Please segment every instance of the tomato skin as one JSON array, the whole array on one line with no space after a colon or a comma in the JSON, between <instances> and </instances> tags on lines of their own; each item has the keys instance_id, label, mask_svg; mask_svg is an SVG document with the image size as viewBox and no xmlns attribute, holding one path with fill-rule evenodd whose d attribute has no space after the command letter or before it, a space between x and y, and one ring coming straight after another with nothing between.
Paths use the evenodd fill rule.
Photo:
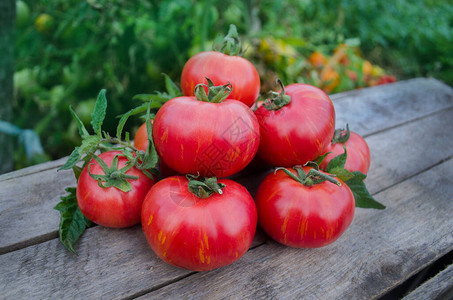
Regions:
<instances>
[{"instance_id":1,"label":"tomato skin","mask_svg":"<svg viewBox=\"0 0 453 300\"><path fill-rule=\"evenodd\" d=\"M281 170L269 174L259 186L256 197L259 224L268 235L279 243L292 247L303 248L313 248L322 247L332 243L344 233L351 223L354 215L355 205L353 194L347 185L342 182L341 187L327 181L310 187L305 186L290 177ZM287 169L295 174L294 169ZM310 168L304 167L306 173Z\"/></svg>"},{"instance_id":2,"label":"tomato skin","mask_svg":"<svg viewBox=\"0 0 453 300\"><path fill-rule=\"evenodd\" d=\"M146 122L145 122L138 128L134 137L134 145L137 149L145 152L148 146L148 139L146 127Z\"/></svg>"},{"instance_id":3,"label":"tomato skin","mask_svg":"<svg viewBox=\"0 0 453 300\"><path fill-rule=\"evenodd\" d=\"M259 126L256 118L251 109L239 101L230 100L219 103L212 103L199 101L194 97L182 96L168 101L161 107L155 116L153 130L153 139L157 152L165 163L172 169L182 174L192 174L209 177L215 176L219 178L229 176L238 172L247 166L256 154L259 144Z\"/></svg>"},{"instance_id":4,"label":"tomato skin","mask_svg":"<svg viewBox=\"0 0 453 300\"><path fill-rule=\"evenodd\" d=\"M348 140L344 143L340 143L330 144L327 148L325 152L333 152L326 156L320 165L320 169L325 169L330 161L335 157L339 155L344 153L343 144L346 148L347 152L347 157L345 165L345 169L351 171L359 171L364 174L367 174L370 164L370 151L368 145L364 139L358 134L354 132L350 131L350 136Z\"/></svg>"},{"instance_id":5,"label":"tomato skin","mask_svg":"<svg viewBox=\"0 0 453 300\"><path fill-rule=\"evenodd\" d=\"M252 242L255 234L257 223L257 213L253 199L245 187L231 180L222 179L217 182L225 184L222 195L216 194L204 199L199 198L191 193L188 189L188 179L183 176L172 176L158 182L149 192L144 201L142 209L142 229L152 250L163 260L172 265L195 271L207 271L233 263L246 253Z\"/></svg>"},{"instance_id":6,"label":"tomato skin","mask_svg":"<svg viewBox=\"0 0 453 300\"><path fill-rule=\"evenodd\" d=\"M261 139L258 154L261 158L273 166L284 167L291 167L297 165L302 165L315 159L325 152L325 148L329 145L335 130L335 113L333 104L329 97L321 90L311 85L296 83L285 87L286 94L291 96L291 101L286 105L275 111L268 110L263 106L259 107L255 112L260 126L260 133Z\"/></svg>"},{"instance_id":7,"label":"tomato skin","mask_svg":"<svg viewBox=\"0 0 453 300\"><path fill-rule=\"evenodd\" d=\"M99 225L114 228L122 228L132 226L139 223L142 203L148 191L155 182L135 167L127 171L126 174L131 175L138 176L139 179L128 180L132 186L132 190L128 192L124 192L114 187L103 188L98 185L98 182L89 175L87 166L82 171L78 181L76 192L77 200L80 209L86 218ZM122 153L119 151L109 151L100 154L99 156L110 168L113 157ZM104 174L104 172L98 163L93 159L90 163L90 174ZM118 169L123 167L128 159L120 155L118 158Z\"/></svg>"},{"instance_id":8,"label":"tomato skin","mask_svg":"<svg viewBox=\"0 0 453 300\"><path fill-rule=\"evenodd\" d=\"M212 51L205 51L192 56L186 63L183 68L181 76L181 88L184 95L189 96L194 96L195 85L202 83L207 84L206 76L213 82L215 86L224 85L230 82L233 88L231 93L227 99L234 99L242 102L250 107L255 102L259 95L260 89L260 78L256 69L251 62L241 56L231 56L220 52Z\"/></svg>"}]
</instances>

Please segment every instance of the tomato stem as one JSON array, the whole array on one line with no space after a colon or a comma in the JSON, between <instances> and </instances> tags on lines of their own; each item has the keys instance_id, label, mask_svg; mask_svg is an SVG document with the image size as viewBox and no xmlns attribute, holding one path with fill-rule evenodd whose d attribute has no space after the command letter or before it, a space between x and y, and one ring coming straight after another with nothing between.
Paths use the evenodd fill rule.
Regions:
<instances>
[{"instance_id":1,"label":"tomato stem","mask_svg":"<svg viewBox=\"0 0 453 300\"><path fill-rule=\"evenodd\" d=\"M291 178L304 185L308 187L321 183L325 181L328 181L337 185L341 186L340 182L331 176L318 170L315 168L311 168L307 174L305 172L301 166L294 166L293 168L297 173L297 175L285 168L281 167L275 169L275 173L276 171L281 170Z\"/></svg>"},{"instance_id":2,"label":"tomato stem","mask_svg":"<svg viewBox=\"0 0 453 300\"><path fill-rule=\"evenodd\" d=\"M333 138L331 142L332 144L339 143L343 144L347 142L348 141L350 137L350 133L349 126L350 125L346 124L346 130L342 129L337 129L335 130Z\"/></svg>"},{"instance_id":3,"label":"tomato stem","mask_svg":"<svg viewBox=\"0 0 453 300\"><path fill-rule=\"evenodd\" d=\"M273 91L272 90L269 94L269 98L263 103L263 105L267 110L277 110L285 106L290 103L291 99L291 96L285 94L285 89L283 83L280 79L277 79L277 83L280 85L281 89L280 93Z\"/></svg>"},{"instance_id":4,"label":"tomato stem","mask_svg":"<svg viewBox=\"0 0 453 300\"><path fill-rule=\"evenodd\" d=\"M210 79L206 77L208 85L201 83L196 85L194 93L196 97L200 101L214 103L220 103L228 97L232 91L232 86L230 82L224 85L216 86L213 83ZM207 94L205 89L206 87L208 92Z\"/></svg>"},{"instance_id":5,"label":"tomato stem","mask_svg":"<svg viewBox=\"0 0 453 300\"><path fill-rule=\"evenodd\" d=\"M190 174L186 175L186 177L189 181L188 186L189 191L196 196L203 199L207 198L211 196L215 193L222 195L223 193L222 187L223 189L225 185L221 183L218 183L216 177L201 177L200 179L198 174L197 176Z\"/></svg>"},{"instance_id":6,"label":"tomato stem","mask_svg":"<svg viewBox=\"0 0 453 300\"><path fill-rule=\"evenodd\" d=\"M222 52L223 53L227 55L236 56L237 56L242 54L242 44L238 34L236 26L234 24L230 24L229 30L226 36L220 41L216 41L214 42L212 47L214 51Z\"/></svg>"}]
</instances>

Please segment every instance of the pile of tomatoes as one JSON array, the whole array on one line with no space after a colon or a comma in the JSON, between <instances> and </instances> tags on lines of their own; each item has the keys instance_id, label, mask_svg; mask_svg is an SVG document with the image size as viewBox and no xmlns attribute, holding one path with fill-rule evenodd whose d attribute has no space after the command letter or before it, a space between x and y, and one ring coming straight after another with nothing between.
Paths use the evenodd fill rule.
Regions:
<instances>
[{"instance_id":1,"label":"pile of tomatoes","mask_svg":"<svg viewBox=\"0 0 453 300\"><path fill-rule=\"evenodd\" d=\"M134 166L127 163L128 159L121 151L104 152L90 162L83 170L78 180L77 193L78 206L86 218L100 225L110 227L126 227L141 223L144 234L153 251L163 260L175 266L198 271L210 270L233 263L246 253L251 245L258 223L272 239L288 246L310 248L325 246L337 240L351 224L354 215L355 203L353 192L340 178L327 172L339 158L345 159L347 153L346 163L340 164L349 172L359 171L366 175L370 162L370 153L364 138L348 130L335 130L335 110L332 102L325 92L312 85L293 83L271 93L268 99L257 103L260 90L260 79L255 67L243 57L212 51L198 53L187 61L181 76L181 87L184 95L169 100L157 111L152 125L145 122L135 134L134 145L138 152L146 152L152 142L158 155L161 175L146 176ZM258 165L276 168L261 183L254 199L247 189L230 177L246 168Z\"/></svg>"}]
</instances>

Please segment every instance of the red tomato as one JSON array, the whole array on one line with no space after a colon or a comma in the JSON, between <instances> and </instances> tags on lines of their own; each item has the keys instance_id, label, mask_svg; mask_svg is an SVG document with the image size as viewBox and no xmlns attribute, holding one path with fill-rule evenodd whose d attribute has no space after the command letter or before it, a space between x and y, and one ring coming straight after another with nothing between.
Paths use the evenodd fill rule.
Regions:
<instances>
[{"instance_id":1,"label":"red tomato","mask_svg":"<svg viewBox=\"0 0 453 300\"><path fill-rule=\"evenodd\" d=\"M134 145L137 149L145 152L148 146L148 139L146 127L146 123L143 123L138 129L135 135L134 140ZM163 178L175 175L179 174L178 173L169 167L161 160L159 162L159 168L161 177Z\"/></svg>"},{"instance_id":2,"label":"red tomato","mask_svg":"<svg viewBox=\"0 0 453 300\"><path fill-rule=\"evenodd\" d=\"M226 177L238 172L247 166L256 154L259 144L259 126L256 118L251 109L241 102L234 100L230 100L219 103L214 103L199 101L194 97L182 96L168 101L161 107L155 116L153 130L153 139L157 152L165 163L172 169L182 174L196 174L209 177Z\"/></svg>"},{"instance_id":3,"label":"red tomato","mask_svg":"<svg viewBox=\"0 0 453 300\"><path fill-rule=\"evenodd\" d=\"M142 209L142 227L148 242L155 253L163 260L172 265L196 271L203 271L210 270L233 263L246 253L253 240L257 224L257 213L253 199L245 187L231 180L225 179L218 181L224 184L223 194L214 194L207 198L199 198L190 192L188 188L188 179L183 176L173 176L159 181L149 192L144 201Z\"/></svg>"},{"instance_id":4,"label":"red tomato","mask_svg":"<svg viewBox=\"0 0 453 300\"><path fill-rule=\"evenodd\" d=\"M112 186L105 188L99 186L98 181L92 178L88 172L88 165L83 170L79 178L76 192L79 208L86 218L97 224L107 227L120 228L127 227L138 224L140 221L141 208L144 197L155 182L134 166L126 172L126 175L138 176L138 179L127 179L133 188L130 191L124 192L117 188ZM98 155L110 168L115 156L123 154L119 151L109 151ZM89 164L91 174L101 175L105 174L98 162L93 159ZM118 169L122 168L128 160L123 156L118 156Z\"/></svg>"},{"instance_id":5,"label":"red tomato","mask_svg":"<svg viewBox=\"0 0 453 300\"><path fill-rule=\"evenodd\" d=\"M207 84L206 76L217 86L226 84L229 82L232 84L233 90L227 99L233 99L238 100L250 107L255 102L259 95L260 89L260 80L259 75L256 69L249 61L242 57L238 56L230 56L220 52L210 51L205 52L201 52L193 56L188 60L183 68L181 78L181 86L183 94L187 96L193 96L195 87L198 84L203 83Z\"/></svg>"},{"instance_id":6,"label":"red tomato","mask_svg":"<svg viewBox=\"0 0 453 300\"><path fill-rule=\"evenodd\" d=\"M335 157L339 155L344 153L343 144L346 148L347 152L347 157L346 162L344 168L352 172L355 171L359 171L364 174L367 174L370 164L370 151L367 143L361 136L354 132L350 132L350 136L348 140L343 143L337 142L329 145L324 153L331 152L324 159L320 165L320 169L325 169L330 161ZM345 131L340 131L344 134L345 134Z\"/></svg>"},{"instance_id":7,"label":"red tomato","mask_svg":"<svg viewBox=\"0 0 453 300\"><path fill-rule=\"evenodd\" d=\"M145 152L148 146L148 139L146 127L146 122L139 127L134 137L134 145L137 149Z\"/></svg>"},{"instance_id":8,"label":"red tomato","mask_svg":"<svg viewBox=\"0 0 453 300\"><path fill-rule=\"evenodd\" d=\"M258 222L269 236L280 243L293 247L312 248L325 246L337 240L345 231L351 223L354 215L355 203L353 195L349 187L339 180L341 187L327 181L310 186L306 186L290 177L281 170L269 174L259 186L256 197L256 202L258 214ZM304 171L308 172L310 168L304 167ZM295 175L295 169L289 169Z\"/></svg>"},{"instance_id":9,"label":"red tomato","mask_svg":"<svg viewBox=\"0 0 453 300\"><path fill-rule=\"evenodd\" d=\"M309 161L313 160L325 152L325 149L329 144L333 136L335 128L335 113L333 104L329 97L322 90L310 85L297 83L289 85L285 88L286 95L291 96L291 100L288 104L276 110L269 110L262 106L258 108L255 112L260 125L260 133L261 139L258 154L261 158L274 166L283 167L291 167L297 165L302 165Z\"/></svg>"}]
</instances>

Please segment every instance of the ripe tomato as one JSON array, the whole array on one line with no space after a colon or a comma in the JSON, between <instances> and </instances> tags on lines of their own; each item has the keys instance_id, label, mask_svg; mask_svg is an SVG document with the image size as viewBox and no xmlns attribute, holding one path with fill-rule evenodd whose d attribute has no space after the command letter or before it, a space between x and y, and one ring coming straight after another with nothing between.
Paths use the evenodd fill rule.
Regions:
<instances>
[{"instance_id":1,"label":"ripe tomato","mask_svg":"<svg viewBox=\"0 0 453 300\"><path fill-rule=\"evenodd\" d=\"M316 68L321 68L325 66L328 62L328 60L325 56L325 55L320 52L316 51L312 53L311 53L309 57L308 58L308 62L311 63L312 66Z\"/></svg>"},{"instance_id":2,"label":"ripe tomato","mask_svg":"<svg viewBox=\"0 0 453 300\"><path fill-rule=\"evenodd\" d=\"M181 96L168 101L160 108L155 117L153 128L153 139L157 152L165 163L172 169L182 174L197 174L204 176L226 177L238 172L247 166L256 154L259 144L259 126L256 118L251 109L241 102L234 100L229 100L219 103L203 102L192 96Z\"/></svg>"},{"instance_id":3,"label":"ripe tomato","mask_svg":"<svg viewBox=\"0 0 453 300\"><path fill-rule=\"evenodd\" d=\"M274 166L285 167L291 167L295 165L302 165L309 161L313 160L324 153L333 136L335 128L335 113L332 101L322 90L310 85L295 83L284 88L285 93L291 97L290 102L282 107L275 110L268 110L264 105L258 108L255 112L259 122L261 139L258 154L261 158Z\"/></svg>"},{"instance_id":4,"label":"ripe tomato","mask_svg":"<svg viewBox=\"0 0 453 300\"><path fill-rule=\"evenodd\" d=\"M278 242L291 247L313 248L325 246L335 241L342 235L352 222L355 208L355 203L353 195L349 187L339 180L341 187L327 181L310 186L306 186L287 175L282 169L268 175L259 186L256 197L256 202L258 214L258 222L269 236ZM295 169L288 169L292 174L297 175ZM308 172L311 168L303 167L304 172Z\"/></svg>"},{"instance_id":5,"label":"ripe tomato","mask_svg":"<svg viewBox=\"0 0 453 300\"><path fill-rule=\"evenodd\" d=\"M250 107L257 100L260 90L260 80L259 75L255 67L249 61L242 57L238 56L230 56L220 52L212 51L201 52L191 57L186 63L183 68L181 76L181 88L184 95L193 97L195 86L200 83L207 83L206 77L212 80L215 85L223 85L229 82L232 84L233 90L227 99L233 99L238 100Z\"/></svg>"},{"instance_id":6,"label":"ripe tomato","mask_svg":"<svg viewBox=\"0 0 453 300\"><path fill-rule=\"evenodd\" d=\"M134 137L134 145L137 149L145 152L148 146L148 137L146 127L146 122L139 127Z\"/></svg>"},{"instance_id":7,"label":"ripe tomato","mask_svg":"<svg viewBox=\"0 0 453 300\"><path fill-rule=\"evenodd\" d=\"M131 190L127 192L122 191L114 186L106 187L100 187L97 180L91 177L88 171L88 167L91 174L104 175L105 173L100 164L94 158L82 171L79 178L76 192L79 208L86 218L97 224L107 227L119 228L128 227L140 223L141 208L144 197L155 181L151 179L134 166L124 173L127 175L138 176L138 179L127 179L131 186ZM115 156L118 156L118 170L124 167L128 159L124 157L120 151L107 151L98 156L110 167L115 160Z\"/></svg>"},{"instance_id":8,"label":"ripe tomato","mask_svg":"<svg viewBox=\"0 0 453 300\"><path fill-rule=\"evenodd\" d=\"M347 130L335 130L335 136L332 142L326 149L325 153L330 152L324 159L320 165L320 168L324 170L332 159L337 156L344 153L343 145L345 146L347 151L347 157L346 162L344 168L352 172L355 171L359 171L366 175L369 169L370 163L370 151L368 145L364 139L358 134L354 132L350 131L348 137L343 140L338 140L342 137L347 136Z\"/></svg>"},{"instance_id":9,"label":"ripe tomato","mask_svg":"<svg viewBox=\"0 0 453 300\"><path fill-rule=\"evenodd\" d=\"M225 185L222 195L215 193L206 198L200 198L189 191L187 178L183 176L173 176L159 181L149 192L144 201L142 209L142 228L149 244L155 253L163 260L172 265L196 271L203 271L210 270L233 263L246 253L253 240L257 224L257 213L253 199L245 187L231 180L223 179L218 182Z\"/></svg>"}]
</instances>

